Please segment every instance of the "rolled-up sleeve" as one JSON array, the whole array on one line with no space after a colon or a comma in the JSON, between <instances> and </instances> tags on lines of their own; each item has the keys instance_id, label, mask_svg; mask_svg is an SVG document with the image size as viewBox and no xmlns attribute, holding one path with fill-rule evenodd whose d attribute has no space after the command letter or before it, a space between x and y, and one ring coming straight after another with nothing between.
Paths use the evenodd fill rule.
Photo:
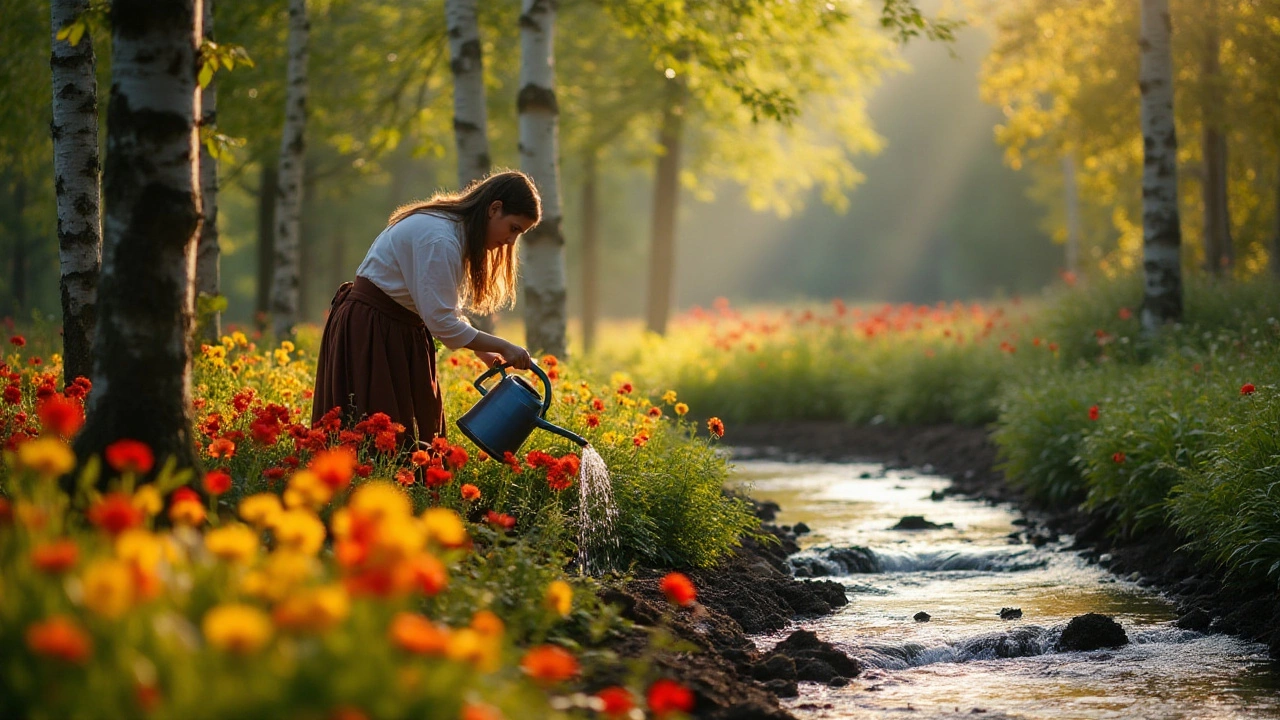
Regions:
<instances>
[{"instance_id":1,"label":"rolled-up sleeve","mask_svg":"<svg viewBox=\"0 0 1280 720\"><path fill-rule=\"evenodd\" d=\"M463 278L461 248L457 239L449 235L446 229L431 232L413 237L410 242L397 244L409 256L398 258L400 266L404 269L409 291L416 308L432 335L450 349L465 347L480 332L465 321L458 308L459 291Z\"/></svg>"}]
</instances>

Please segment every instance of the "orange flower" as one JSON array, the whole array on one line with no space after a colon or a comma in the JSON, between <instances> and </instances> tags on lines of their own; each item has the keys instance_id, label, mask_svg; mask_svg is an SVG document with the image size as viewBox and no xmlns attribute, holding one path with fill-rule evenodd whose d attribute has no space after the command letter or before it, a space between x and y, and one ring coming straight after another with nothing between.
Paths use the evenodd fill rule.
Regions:
<instances>
[{"instance_id":1,"label":"orange flower","mask_svg":"<svg viewBox=\"0 0 1280 720\"><path fill-rule=\"evenodd\" d=\"M176 490L171 497L171 504L169 514L171 520L177 524L197 526L203 523L206 518L206 512L197 492L187 487L181 487Z\"/></svg>"},{"instance_id":2,"label":"orange flower","mask_svg":"<svg viewBox=\"0 0 1280 720\"><path fill-rule=\"evenodd\" d=\"M220 495L226 493L232 486L232 477L225 469L216 469L206 473L203 479L203 487L205 491L211 495Z\"/></svg>"},{"instance_id":3,"label":"orange flower","mask_svg":"<svg viewBox=\"0 0 1280 720\"><path fill-rule=\"evenodd\" d=\"M319 452L314 456L309 465L311 471L317 475L323 484L334 491L339 491L345 488L350 482L357 469L358 460L354 451L350 447L341 446L336 448Z\"/></svg>"},{"instance_id":4,"label":"orange flower","mask_svg":"<svg viewBox=\"0 0 1280 720\"><path fill-rule=\"evenodd\" d=\"M399 469L396 474L395 479L401 486L408 487L414 484L416 480L416 477L414 471L407 469Z\"/></svg>"},{"instance_id":5,"label":"orange flower","mask_svg":"<svg viewBox=\"0 0 1280 720\"><path fill-rule=\"evenodd\" d=\"M449 579L446 567L440 560L430 554L423 554L402 563L398 569L401 574L403 585L400 587L409 586L421 591L428 596L433 596L444 590L448 585Z\"/></svg>"},{"instance_id":6,"label":"orange flower","mask_svg":"<svg viewBox=\"0 0 1280 720\"><path fill-rule=\"evenodd\" d=\"M424 450L416 450L411 455L410 460L412 464L418 467L422 467L428 465L431 459L430 454Z\"/></svg>"},{"instance_id":7,"label":"orange flower","mask_svg":"<svg viewBox=\"0 0 1280 720\"><path fill-rule=\"evenodd\" d=\"M568 680L577 675L579 671L578 662L574 656L562 648L554 645L541 645L530 649L521 660L521 669L536 681L546 684L552 684Z\"/></svg>"},{"instance_id":8,"label":"orange flower","mask_svg":"<svg viewBox=\"0 0 1280 720\"><path fill-rule=\"evenodd\" d=\"M236 449L235 443L228 439L224 438L217 438L208 446L208 454L213 458L230 458L234 457Z\"/></svg>"},{"instance_id":9,"label":"orange flower","mask_svg":"<svg viewBox=\"0 0 1280 720\"><path fill-rule=\"evenodd\" d=\"M91 506L88 511L88 518L91 523L114 537L125 531L141 524L144 518L144 512L133 504L131 497L119 492L112 492L104 496Z\"/></svg>"},{"instance_id":10,"label":"orange flower","mask_svg":"<svg viewBox=\"0 0 1280 720\"><path fill-rule=\"evenodd\" d=\"M647 698L650 710L658 717L675 712L692 712L695 700L692 691L675 681L666 678L655 681L649 688Z\"/></svg>"},{"instance_id":11,"label":"orange flower","mask_svg":"<svg viewBox=\"0 0 1280 720\"><path fill-rule=\"evenodd\" d=\"M660 589L671 603L681 606L687 606L696 601L696 590L691 580L683 574L678 572L670 572L660 581Z\"/></svg>"},{"instance_id":12,"label":"orange flower","mask_svg":"<svg viewBox=\"0 0 1280 720\"><path fill-rule=\"evenodd\" d=\"M467 703L463 708L461 713L460 720L503 720L504 717L500 710L491 706L469 703Z\"/></svg>"},{"instance_id":13,"label":"orange flower","mask_svg":"<svg viewBox=\"0 0 1280 720\"><path fill-rule=\"evenodd\" d=\"M108 465L118 472L125 473L145 474L151 471L154 464L154 456L150 447L140 441L129 439L121 439L107 446L105 450L105 458Z\"/></svg>"},{"instance_id":14,"label":"orange flower","mask_svg":"<svg viewBox=\"0 0 1280 720\"><path fill-rule=\"evenodd\" d=\"M448 645L449 631L433 623L427 618L418 614L400 611L393 619L389 629L389 637L392 643L401 649L416 654L443 655Z\"/></svg>"},{"instance_id":15,"label":"orange flower","mask_svg":"<svg viewBox=\"0 0 1280 720\"><path fill-rule=\"evenodd\" d=\"M51 574L57 574L67 571L75 565L78 558L78 547L74 541L67 539L61 539L41 544L35 547L31 554L32 563L38 570Z\"/></svg>"},{"instance_id":16,"label":"orange flower","mask_svg":"<svg viewBox=\"0 0 1280 720\"><path fill-rule=\"evenodd\" d=\"M473 484L467 483L460 487L461 496L465 501L472 502L479 500L481 496L481 492L479 488Z\"/></svg>"},{"instance_id":17,"label":"orange flower","mask_svg":"<svg viewBox=\"0 0 1280 720\"><path fill-rule=\"evenodd\" d=\"M595 696L604 704L601 710L607 717L618 718L628 715L634 706L633 694L627 689L620 686L613 686L602 689Z\"/></svg>"},{"instance_id":18,"label":"orange flower","mask_svg":"<svg viewBox=\"0 0 1280 720\"><path fill-rule=\"evenodd\" d=\"M725 430L724 423L717 417L713 417L708 420L707 425L709 432L719 438L723 437Z\"/></svg>"},{"instance_id":19,"label":"orange flower","mask_svg":"<svg viewBox=\"0 0 1280 720\"><path fill-rule=\"evenodd\" d=\"M35 654L59 659L73 664L83 664L92 652L92 643L88 635L70 619L64 616L55 616L45 621L34 623L27 628L25 636L27 645Z\"/></svg>"}]
</instances>

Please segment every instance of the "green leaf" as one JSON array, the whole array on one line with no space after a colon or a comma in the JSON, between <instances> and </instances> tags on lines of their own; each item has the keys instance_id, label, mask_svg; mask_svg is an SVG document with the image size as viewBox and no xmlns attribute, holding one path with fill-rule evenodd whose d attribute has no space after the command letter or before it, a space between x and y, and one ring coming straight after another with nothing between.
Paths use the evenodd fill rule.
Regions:
<instances>
[{"instance_id":1,"label":"green leaf","mask_svg":"<svg viewBox=\"0 0 1280 720\"><path fill-rule=\"evenodd\" d=\"M198 77L198 81L200 88L204 89L209 85L213 78L215 69L213 63L209 62L203 62Z\"/></svg>"}]
</instances>

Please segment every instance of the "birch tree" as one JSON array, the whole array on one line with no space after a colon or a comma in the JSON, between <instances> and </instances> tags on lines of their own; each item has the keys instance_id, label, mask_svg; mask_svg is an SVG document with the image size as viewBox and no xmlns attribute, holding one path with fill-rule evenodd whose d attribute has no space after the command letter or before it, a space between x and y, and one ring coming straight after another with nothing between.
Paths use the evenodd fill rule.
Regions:
<instances>
[{"instance_id":1,"label":"birch tree","mask_svg":"<svg viewBox=\"0 0 1280 720\"><path fill-rule=\"evenodd\" d=\"M200 0L115 0L112 9L112 70L103 189L105 205L103 260L100 282L93 380L85 426L75 441L78 455L101 454L109 444L125 437L150 445L158 458L173 457L181 468L196 466L191 425L191 341L194 319L194 251L200 223L197 62L201 16Z\"/></svg>"},{"instance_id":2,"label":"birch tree","mask_svg":"<svg viewBox=\"0 0 1280 720\"><path fill-rule=\"evenodd\" d=\"M196 295L211 299L221 295L220 274L220 246L217 223L218 215L218 163L210 149L212 142L210 135L217 128L216 105L217 82L216 71L210 69L201 91L201 111L199 125L205 140L200 147L200 179L203 219L196 255ZM206 319L203 329L203 338L212 343L216 343L221 335L220 311L214 309ZM206 47L215 41L213 29L213 12L215 0L203 0L203 37Z\"/></svg>"},{"instance_id":3,"label":"birch tree","mask_svg":"<svg viewBox=\"0 0 1280 720\"><path fill-rule=\"evenodd\" d=\"M302 203L305 151L306 106L308 91L307 69L309 25L306 0L289 0L288 53L284 128L281 139L275 210L274 256L271 301L273 328L278 338L291 334L299 319L300 247L300 218Z\"/></svg>"},{"instance_id":4,"label":"birch tree","mask_svg":"<svg viewBox=\"0 0 1280 720\"><path fill-rule=\"evenodd\" d=\"M1182 315L1182 290L1180 257L1181 235L1178 205L1177 169L1177 142L1173 111L1173 70L1170 46L1172 27L1167 0L1141 0L1140 73L1141 119L1144 153L1142 192L1144 297L1141 319L1144 332L1153 332L1163 324L1180 320Z\"/></svg>"},{"instance_id":5,"label":"birch tree","mask_svg":"<svg viewBox=\"0 0 1280 720\"><path fill-rule=\"evenodd\" d=\"M63 322L63 357L65 382L69 384L78 376L91 377L93 360L92 347L102 243L97 94L94 51L84 16L88 10L88 0L51 0L52 49L50 64L52 72L52 138L60 264L60 281Z\"/></svg>"},{"instance_id":6,"label":"birch tree","mask_svg":"<svg viewBox=\"0 0 1280 720\"><path fill-rule=\"evenodd\" d=\"M522 260L524 288L523 299L527 346L532 350L563 356L566 348L566 284L563 251L562 213L559 189L558 109L554 86L553 50L556 9L554 0L522 0L522 13L520 17L521 59L517 108L519 145L522 169L532 178L541 196L543 217L538 226L525 235Z\"/></svg>"}]
</instances>

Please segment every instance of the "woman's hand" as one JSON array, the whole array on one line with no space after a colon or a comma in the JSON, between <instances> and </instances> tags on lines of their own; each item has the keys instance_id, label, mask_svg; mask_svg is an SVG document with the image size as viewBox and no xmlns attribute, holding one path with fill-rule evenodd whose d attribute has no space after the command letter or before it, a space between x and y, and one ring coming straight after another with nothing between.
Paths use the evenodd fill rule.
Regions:
<instances>
[{"instance_id":1,"label":"woman's hand","mask_svg":"<svg viewBox=\"0 0 1280 720\"><path fill-rule=\"evenodd\" d=\"M529 370L534 363L528 351L524 348L513 343L507 342L507 346L501 352L504 361L510 364L517 369L522 370Z\"/></svg>"},{"instance_id":2,"label":"woman's hand","mask_svg":"<svg viewBox=\"0 0 1280 720\"><path fill-rule=\"evenodd\" d=\"M493 368L503 363L504 359L502 355L496 352L474 351L478 359L488 368Z\"/></svg>"}]
</instances>

